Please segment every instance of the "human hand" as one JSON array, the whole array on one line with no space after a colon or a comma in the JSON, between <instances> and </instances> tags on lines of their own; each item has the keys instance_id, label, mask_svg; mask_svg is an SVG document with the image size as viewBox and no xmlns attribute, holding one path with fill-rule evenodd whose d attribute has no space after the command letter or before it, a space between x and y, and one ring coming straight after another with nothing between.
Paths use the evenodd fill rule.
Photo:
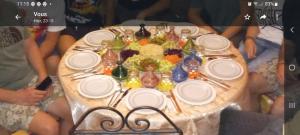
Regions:
<instances>
[{"instance_id":1,"label":"human hand","mask_svg":"<svg viewBox=\"0 0 300 135\"><path fill-rule=\"evenodd\" d=\"M50 85L48 89L47 87L46 93L47 92L46 96L43 98L46 99L53 94L54 88L54 86L52 84L51 87Z\"/></svg>"},{"instance_id":2,"label":"human hand","mask_svg":"<svg viewBox=\"0 0 300 135\"><path fill-rule=\"evenodd\" d=\"M256 45L255 40L251 38L247 38L245 41L245 51L247 54L249 59L252 59L256 57L255 54L256 56Z\"/></svg>"},{"instance_id":3,"label":"human hand","mask_svg":"<svg viewBox=\"0 0 300 135\"><path fill-rule=\"evenodd\" d=\"M30 106L35 105L39 102L41 101L47 96L48 92L46 91L41 91L37 90L32 87L28 87L30 88L21 89L16 91L15 94L15 104Z\"/></svg>"},{"instance_id":4,"label":"human hand","mask_svg":"<svg viewBox=\"0 0 300 135\"><path fill-rule=\"evenodd\" d=\"M277 78L280 84L280 85L284 85L285 76L284 73L285 75L284 70L284 63L278 63L277 68Z\"/></svg>"}]
</instances>

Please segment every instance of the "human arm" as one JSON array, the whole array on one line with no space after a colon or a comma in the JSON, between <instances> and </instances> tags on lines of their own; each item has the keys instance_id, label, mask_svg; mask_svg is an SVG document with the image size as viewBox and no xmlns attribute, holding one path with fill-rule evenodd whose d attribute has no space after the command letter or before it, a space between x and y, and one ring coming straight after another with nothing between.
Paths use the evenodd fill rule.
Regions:
<instances>
[{"instance_id":1,"label":"human arm","mask_svg":"<svg viewBox=\"0 0 300 135\"><path fill-rule=\"evenodd\" d=\"M29 62L33 68L36 72L38 76L38 83L42 82L48 75L45 65L44 61L43 61L41 53L33 37L28 37L30 38L25 39L24 43L24 47L27 59L29 60ZM28 93L30 94L27 96L33 96L36 94L40 93L39 90L37 90L33 88L26 88L19 90L16 92L21 92L25 91L25 94ZM47 97L48 96L52 93L53 89L51 86L47 89L48 90L43 92L44 94L46 93L43 98ZM24 94L21 93L19 96Z\"/></svg>"},{"instance_id":2,"label":"human arm","mask_svg":"<svg viewBox=\"0 0 300 135\"><path fill-rule=\"evenodd\" d=\"M259 34L259 30L258 26L248 26L248 27L245 40L244 45L245 43L245 51L247 54L249 59L253 59L255 57L256 53L256 41L255 41L258 34Z\"/></svg>"},{"instance_id":3,"label":"human arm","mask_svg":"<svg viewBox=\"0 0 300 135\"><path fill-rule=\"evenodd\" d=\"M45 40L44 40L40 46L39 50L40 50L42 58L45 59L50 56L53 51L55 48L55 47L57 44L60 33L61 32L47 32Z\"/></svg>"},{"instance_id":4,"label":"human arm","mask_svg":"<svg viewBox=\"0 0 300 135\"><path fill-rule=\"evenodd\" d=\"M5 89L4 88L0 88L0 102L4 102L13 104L26 105L35 105L45 97L47 93L46 91L39 91L32 88L28 88L17 90L17 91Z\"/></svg>"},{"instance_id":5,"label":"human arm","mask_svg":"<svg viewBox=\"0 0 300 135\"><path fill-rule=\"evenodd\" d=\"M105 25L108 26L112 26L114 22L115 17L115 13L116 1L114 0L106 0L105 3L106 6L105 11Z\"/></svg>"},{"instance_id":6,"label":"human arm","mask_svg":"<svg viewBox=\"0 0 300 135\"><path fill-rule=\"evenodd\" d=\"M25 51L27 58L32 66L36 72L38 76L38 83L41 83L48 75L45 64L41 56L42 56L40 51L33 37L30 37L25 40L24 45ZM45 91L47 92L47 96L51 95L51 94L53 91L53 87L51 86ZM37 91L35 88L34 91Z\"/></svg>"},{"instance_id":7,"label":"human arm","mask_svg":"<svg viewBox=\"0 0 300 135\"><path fill-rule=\"evenodd\" d=\"M285 50L285 44L289 43L291 41L289 41L285 39L284 40L281 46L280 45L280 50L279 54L278 63L284 64L285 62L284 56L285 52L284 54Z\"/></svg>"},{"instance_id":8,"label":"human arm","mask_svg":"<svg viewBox=\"0 0 300 135\"><path fill-rule=\"evenodd\" d=\"M188 14L188 18L190 21L191 22L196 25L210 32L211 33L217 33L217 32L214 28L209 25L201 18L200 13L200 8L193 8L193 7L189 9Z\"/></svg>"},{"instance_id":9,"label":"human arm","mask_svg":"<svg viewBox=\"0 0 300 135\"><path fill-rule=\"evenodd\" d=\"M6 89L0 88L0 102L15 103L16 101L15 94L16 92L15 91Z\"/></svg>"},{"instance_id":10,"label":"human arm","mask_svg":"<svg viewBox=\"0 0 300 135\"><path fill-rule=\"evenodd\" d=\"M253 10L249 7L247 5L248 1L244 0L240 0L240 13L233 21L224 31L221 35L229 39L233 37L240 32L245 24L244 23L244 17L246 14L253 13ZM251 23L252 22L253 23L253 21L252 21L251 20L255 20L256 19L253 19L253 14L250 19Z\"/></svg>"},{"instance_id":11,"label":"human arm","mask_svg":"<svg viewBox=\"0 0 300 135\"><path fill-rule=\"evenodd\" d=\"M283 85L284 85L284 80L285 78L284 73L285 75L284 70L285 62L284 58L285 52L284 54L285 50L285 44L289 43L290 41L284 39L284 40L280 48L278 63L277 68L277 78L280 84Z\"/></svg>"},{"instance_id":12,"label":"human arm","mask_svg":"<svg viewBox=\"0 0 300 135\"><path fill-rule=\"evenodd\" d=\"M33 37L30 37L26 39L24 43L25 49L26 54L27 58L32 66L36 72L39 78L39 82L40 82L48 76L44 62L42 58L41 52L40 52L38 47Z\"/></svg>"},{"instance_id":13,"label":"human arm","mask_svg":"<svg viewBox=\"0 0 300 135\"><path fill-rule=\"evenodd\" d=\"M230 25L232 26L228 26L221 35L229 39L230 39L240 32L242 30L242 26L236 26Z\"/></svg>"},{"instance_id":14,"label":"human arm","mask_svg":"<svg viewBox=\"0 0 300 135\"><path fill-rule=\"evenodd\" d=\"M137 15L137 19L142 19L142 20L149 16L155 15L155 14L168 8L169 8L171 0L160 0L158 1L148 8L147 8L142 11Z\"/></svg>"}]
</instances>

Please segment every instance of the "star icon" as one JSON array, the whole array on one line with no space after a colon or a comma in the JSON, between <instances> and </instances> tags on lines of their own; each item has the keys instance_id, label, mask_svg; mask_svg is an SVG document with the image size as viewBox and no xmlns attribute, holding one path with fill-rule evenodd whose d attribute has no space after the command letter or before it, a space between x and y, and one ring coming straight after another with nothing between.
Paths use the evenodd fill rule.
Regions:
<instances>
[{"instance_id":1,"label":"star icon","mask_svg":"<svg viewBox=\"0 0 300 135\"><path fill-rule=\"evenodd\" d=\"M250 20L251 16L248 14L247 14L244 16L245 20Z\"/></svg>"}]
</instances>

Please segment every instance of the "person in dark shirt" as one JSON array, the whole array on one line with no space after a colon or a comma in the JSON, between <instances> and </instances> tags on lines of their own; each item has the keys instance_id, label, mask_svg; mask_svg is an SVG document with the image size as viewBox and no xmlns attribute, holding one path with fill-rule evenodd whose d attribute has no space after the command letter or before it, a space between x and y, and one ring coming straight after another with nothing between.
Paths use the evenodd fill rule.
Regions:
<instances>
[{"instance_id":1,"label":"person in dark shirt","mask_svg":"<svg viewBox=\"0 0 300 135\"><path fill-rule=\"evenodd\" d=\"M142 20L150 18L157 19L158 14L161 14L169 8L170 2L172 0L118 0L117 9L117 14L116 14L118 21L123 22L127 20L134 19L138 19Z\"/></svg>"},{"instance_id":2,"label":"person in dark shirt","mask_svg":"<svg viewBox=\"0 0 300 135\"><path fill-rule=\"evenodd\" d=\"M61 54L64 54L67 49L77 40L81 38L86 34L91 31L97 30L106 25L112 25L114 19L113 18L114 10L113 5L114 7L114 0L65 0L65 4L66 6L65 11L67 28L63 31L62 31L59 43L59 49Z\"/></svg>"},{"instance_id":3,"label":"person in dark shirt","mask_svg":"<svg viewBox=\"0 0 300 135\"><path fill-rule=\"evenodd\" d=\"M243 0L191 0L190 8L188 12L188 17L190 21L191 22L196 25L207 30L212 33L217 33L229 39L233 40L234 37L238 38L234 40L236 40L235 44L239 43L239 40L241 40L241 36L237 36L241 33L242 29L242 26L246 25L245 24L245 17L243 17L247 14L250 15L251 11L251 10L247 5L247 1ZM249 18L248 22L250 22L251 18Z\"/></svg>"}]
</instances>

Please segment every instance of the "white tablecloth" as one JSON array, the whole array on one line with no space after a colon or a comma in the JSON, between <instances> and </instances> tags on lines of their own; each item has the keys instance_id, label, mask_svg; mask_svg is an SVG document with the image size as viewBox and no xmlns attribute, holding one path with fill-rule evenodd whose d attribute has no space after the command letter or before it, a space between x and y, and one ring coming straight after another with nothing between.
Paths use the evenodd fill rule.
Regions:
<instances>
[{"instance_id":1,"label":"white tablecloth","mask_svg":"<svg viewBox=\"0 0 300 135\"><path fill-rule=\"evenodd\" d=\"M229 50L237 56L235 60L241 64L244 69L244 75L238 79L231 81L226 81L226 83L232 86L232 89L227 91L220 88L216 86L214 86L217 92L217 96L215 100L211 103L206 105L200 106L192 106L179 101L179 103L183 111L182 113L178 114L174 111L170 111L169 109L165 109L164 111L170 119L174 121L176 125L180 127L186 135L217 135L219 126L220 113L223 109L236 102L239 97L243 95L245 86L248 79L248 73L247 66L244 60L237 49L235 49L232 44ZM99 99L89 99L82 96L77 92L77 86L80 81L73 81L68 77L61 76L63 75L74 72L74 71L66 67L65 62L66 56L76 52L71 49L76 46L85 44L83 40L79 40L68 50L62 59L59 65L59 70L58 72L61 83L68 101L71 107L74 121L76 122L83 113L90 108L101 106L106 106L109 98ZM158 129L165 127L167 127L166 122L159 114L153 114L155 115L141 116L150 120L151 124L151 128ZM90 117L82 124L82 128L91 129L99 129L99 119L103 116L96 113ZM129 111L123 101L116 108L125 116ZM110 115L110 113L104 113L104 115Z\"/></svg>"}]
</instances>

